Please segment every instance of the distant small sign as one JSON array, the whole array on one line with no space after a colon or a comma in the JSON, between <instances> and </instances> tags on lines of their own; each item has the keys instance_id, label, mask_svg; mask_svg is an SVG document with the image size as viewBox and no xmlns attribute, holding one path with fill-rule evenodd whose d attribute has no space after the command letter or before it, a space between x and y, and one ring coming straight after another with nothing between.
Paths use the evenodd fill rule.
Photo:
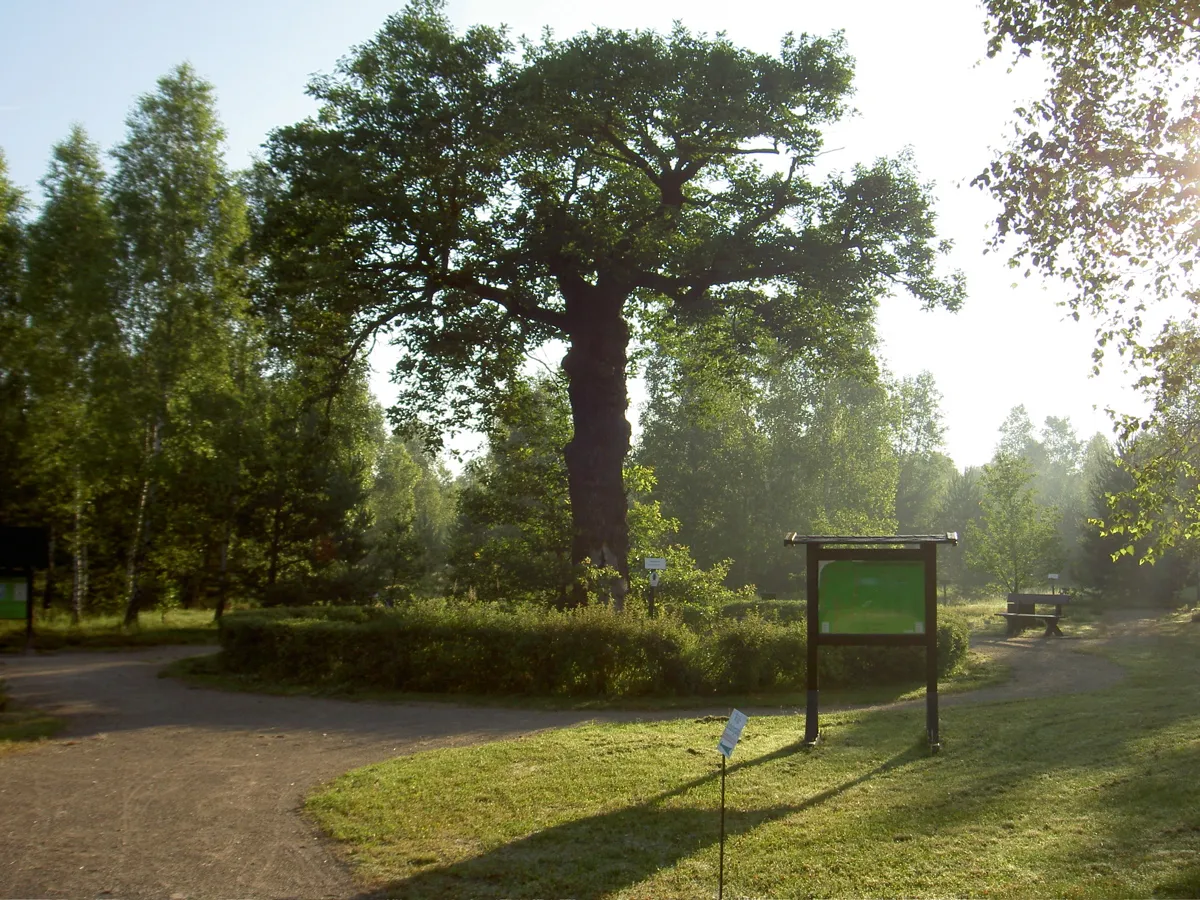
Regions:
<instances>
[{"instance_id":1,"label":"distant small sign","mask_svg":"<svg viewBox=\"0 0 1200 900\"><path fill-rule=\"evenodd\" d=\"M718 752L722 753L727 759L731 757L744 727L749 719L746 715L735 709L731 714L717 747Z\"/></svg>"},{"instance_id":2,"label":"distant small sign","mask_svg":"<svg viewBox=\"0 0 1200 900\"><path fill-rule=\"evenodd\" d=\"M26 619L27 585L25 579L7 578L0 578L0 619Z\"/></svg>"},{"instance_id":3,"label":"distant small sign","mask_svg":"<svg viewBox=\"0 0 1200 900\"><path fill-rule=\"evenodd\" d=\"M651 570L649 574L649 582L652 587L657 586L659 582L659 574L660 574L658 570Z\"/></svg>"},{"instance_id":4,"label":"distant small sign","mask_svg":"<svg viewBox=\"0 0 1200 900\"><path fill-rule=\"evenodd\" d=\"M644 558L644 568L648 570L665 570L667 566L665 558Z\"/></svg>"}]
</instances>

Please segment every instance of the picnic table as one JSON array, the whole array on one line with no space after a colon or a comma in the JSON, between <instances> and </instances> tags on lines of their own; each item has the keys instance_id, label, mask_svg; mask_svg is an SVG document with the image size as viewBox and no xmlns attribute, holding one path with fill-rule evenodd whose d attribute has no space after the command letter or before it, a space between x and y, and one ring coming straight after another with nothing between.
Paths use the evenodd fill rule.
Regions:
<instances>
[{"instance_id":1,"label":"picnic table","mask_svg":"<svg viewBox=\"0 0 1200 900\"><path fill-rule=\"evenodd\" d=\"M1021 633L1025 628L1043 624L1045 628L1044 636L1063 636L1057 622L1064 617L1063 607L1071 602L1070 594L1036 594L1010 593L1007 597L1007 612L996 613L1006 620L1006 636L1010 637ZM1054 606L1054 612L1037 612L1037 606Z\"/></svg>"}]
</instances>

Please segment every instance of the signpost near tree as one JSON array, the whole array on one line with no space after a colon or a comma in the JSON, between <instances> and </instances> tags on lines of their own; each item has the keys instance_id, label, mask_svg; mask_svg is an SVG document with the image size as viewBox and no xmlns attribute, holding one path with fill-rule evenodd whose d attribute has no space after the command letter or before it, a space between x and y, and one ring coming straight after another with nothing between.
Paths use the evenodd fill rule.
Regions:
<instances>
[{"instance_id":1,"label":"signpost near tree","mask_svg":"<svg viewBox=\"0 0 1200 900\"><path fill-rule=\"evenodd\" d=\"M666 559L661 557L657 558L647 557L644 560L644 565L649 574L649 587L648 614L652 619L655 615L655 591L659 581L660 576L660 572L666 569Z\"/></svg>"}]
</instances>

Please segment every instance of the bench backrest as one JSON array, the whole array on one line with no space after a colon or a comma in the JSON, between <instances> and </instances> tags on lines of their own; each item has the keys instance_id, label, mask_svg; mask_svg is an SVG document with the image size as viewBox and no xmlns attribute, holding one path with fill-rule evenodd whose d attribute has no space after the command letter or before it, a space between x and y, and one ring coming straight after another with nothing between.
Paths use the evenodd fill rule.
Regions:
<instances>
[{"instance_id":1,"label":"bench backrest","mask_svg":"<svg viewBox=\"0 0 1200 900\"><path fill-rule=\"evenodd\" d=\"M1058 605L1061 604L1067 604L1071 602L1071 595L1066 593L1052 594L1041 594L1011 593L1006 596L1009 603L1017 602L1024 603L1041 603Z\"/></svg>"},{"instance_id":2,"label":"bench backrest","mask_svg":"<svg viewBox=\"0 0 1200 900\"><path fill-rule=\"evenodd\" d=\"M1070 603L1070 594L1039 594L1011 593L1007 595L1008 607L1008 612L1022 614L1034 614L1036 604L1051 605L1059 607Z\"/></svg>"}]
</instances>

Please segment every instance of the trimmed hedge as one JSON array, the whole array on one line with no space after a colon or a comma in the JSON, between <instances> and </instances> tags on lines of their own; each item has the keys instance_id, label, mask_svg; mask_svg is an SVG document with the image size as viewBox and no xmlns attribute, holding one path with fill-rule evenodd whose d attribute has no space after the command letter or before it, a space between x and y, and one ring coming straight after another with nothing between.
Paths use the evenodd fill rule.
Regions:
<instances>
[{"instance_id":1,"label":"trimmed hedge","mask_svg":"<svg viewBox=\"0 0 1200 900\"><path fill-rule=\"evenodd\" d=\"M617 614L602 606L561 612L530 608L506 610L491 605L424 602L393 610L363 607L319 607L272 609L226 614L218 624L224 669L284 682L343 688L448 693L599 696L692 695L802 688L804 684L806 639L802 625L771 622L752 614L740 619L720 619L707 631L696 631L674 618L654 619ZM830 685L912 680L924 677L923 651L918 648L832 648L821 651L822 683ZM952 672L966 654L968 629L963 621L947 617L939 622L939 671Z\"/></svg>"}]
</instances>

